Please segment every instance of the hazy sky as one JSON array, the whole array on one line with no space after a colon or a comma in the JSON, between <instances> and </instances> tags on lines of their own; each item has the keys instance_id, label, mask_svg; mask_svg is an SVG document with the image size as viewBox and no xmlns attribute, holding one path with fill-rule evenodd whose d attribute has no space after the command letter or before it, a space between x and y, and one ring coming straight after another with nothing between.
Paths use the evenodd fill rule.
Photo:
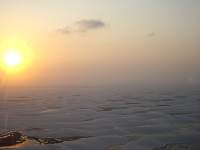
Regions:
<instances>
[{"instance_id":1,"label":"hazy sky","mask_svg":"<svg viewBox=\"0 0 200 150\"><path fill-rule=\"evenodd\" d=\"M16 84L35 85L79 85L83 86L98 85L109 85L134 84L132 85L145 84L170 84L175 83L180 84L196 84L200 83L200 72L199 68L200 64L200 0L0 0L0 44L11 41L19 40L25 42L35 55L31 66L26 71L15 77L9 80Z\"/></svg>"}]
</instances>

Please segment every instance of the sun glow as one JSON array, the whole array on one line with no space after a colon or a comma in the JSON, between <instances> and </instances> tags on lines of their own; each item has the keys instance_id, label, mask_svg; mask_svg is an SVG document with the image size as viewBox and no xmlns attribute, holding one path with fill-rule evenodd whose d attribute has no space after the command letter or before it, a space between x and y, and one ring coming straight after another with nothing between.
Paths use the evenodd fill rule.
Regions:
<instances>
[{"instance_id":1,"label":"sun glow","mask_svg":"<svg viewBox=\"0 0 200 150\"><path fill-rule=\"evenodd\" d=\"M19 37L17 38L9 38L4 39L0 45L0 71L2 71L6 73L8 75L10 74L15 76L18 74L22 76L23 75L27 74L28 71L32 69L33 65L33 59L34 55L33 53L32 46L26 41L20 39L22 38Z\"/></svg>"},{"instance_id":2,"label":"sun glow","mask_svg":"<svg viewBox=\"0 0 200 150\"><path fill-rule=\"evenodd\" d=\"M23 58L22 54L17 50L11 49L13 50L9 50L5 53L4 58L4 62L7 67L16 67L22 64Z\"/></svg>"}]
</instances>

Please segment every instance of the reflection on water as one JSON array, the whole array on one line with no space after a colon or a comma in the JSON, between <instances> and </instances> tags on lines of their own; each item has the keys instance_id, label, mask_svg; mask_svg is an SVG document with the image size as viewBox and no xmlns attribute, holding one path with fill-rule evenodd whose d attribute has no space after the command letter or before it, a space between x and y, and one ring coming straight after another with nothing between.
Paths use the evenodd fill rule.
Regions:
<instances>
[{"instance_id":1,"label":"reflection on water","mask_svg":"<svg viewBox=\"0 0 200 150\"><path fill-rule=\"evenodd\" d=\"M16 130L21 132L32 141L18 149L48 149L81 150L133 150L149 150L158 149L162 150L175 149L199 149L198 144L200 137L200 90L196 88L192 89L160 90L135 90L132 88L127 89L79 88L28 88L14 89L8 89L6 99L7 101L6 108L1 99L0 103L0 128L3 132L5 121L5 116L8 116L8 129L12 130ZM47 143L57 139L63 142ZM68 138L77 138L74 140L65 140ZM37 142L39 141L46 141L44 142Z\"/></svg>"}]
</instances>

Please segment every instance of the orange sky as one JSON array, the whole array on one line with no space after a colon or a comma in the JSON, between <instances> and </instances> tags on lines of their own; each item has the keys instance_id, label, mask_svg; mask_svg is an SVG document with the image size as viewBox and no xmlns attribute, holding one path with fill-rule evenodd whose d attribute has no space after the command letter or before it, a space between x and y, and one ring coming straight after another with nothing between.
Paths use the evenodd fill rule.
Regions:
<instances>
[{"instance_id":1,"label":"orange sky","mask_svg":"<svg viewBox=\"0 0 200 150\"><path fill-rule=\"evenodd\" d=\"M190 1L184 0L180 1L176 0L156 0L152 2L145 0L128 0L120 1L112 0L108 1L104 0L100 1L94 0L58 0L4 0L0 2L0 20L1 24L0 33L0 51L4 51L6 46L12 46L13 41L23 41L22 51L30 51L26 58L32 60L22 72L3 76L0 78L9 78L8 82L13 85L22 86L89 85L126 84L142 84L177 83L195 84L200 82L200 73L198 68L200 64L199 58L200 54L199 47L200 29L199 31L200 22L199 18L200 2L197 0ZM2 68L0 74L4 74Z\"/></svg>"}]
</instances>

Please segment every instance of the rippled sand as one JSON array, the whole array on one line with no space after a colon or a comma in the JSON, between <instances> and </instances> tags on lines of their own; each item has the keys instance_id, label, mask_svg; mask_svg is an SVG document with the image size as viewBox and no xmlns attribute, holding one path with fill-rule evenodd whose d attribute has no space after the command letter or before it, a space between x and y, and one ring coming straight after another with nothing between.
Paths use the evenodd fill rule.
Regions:
<instances>
[{"instance_id":1,"label":"rippled sand","mask_svg":"<svg viewBox=\"0 0 200 150\"><path fill-rule=\"evenodd\" d=\"M113 89L95 88L42 88L14 89L7 90L6 103L3 103L5 99L0 101L0 129L4 131L6 119L7 129L20 131L23 135L37 139L27 139L27 143L22 145L18 145L17 149L30 150L50 149L77 150L155 150L176 150L194 149L199 150L200 128L200 91L198 88L165 90L137 90L133 88L123 89L117 88ZM58 142L51 143L38 141L48 139L60 139L64 141ZM82 138L75 138L72 140L66 140L74 137L84 137Z\"/></svg>"}]
</instances>

